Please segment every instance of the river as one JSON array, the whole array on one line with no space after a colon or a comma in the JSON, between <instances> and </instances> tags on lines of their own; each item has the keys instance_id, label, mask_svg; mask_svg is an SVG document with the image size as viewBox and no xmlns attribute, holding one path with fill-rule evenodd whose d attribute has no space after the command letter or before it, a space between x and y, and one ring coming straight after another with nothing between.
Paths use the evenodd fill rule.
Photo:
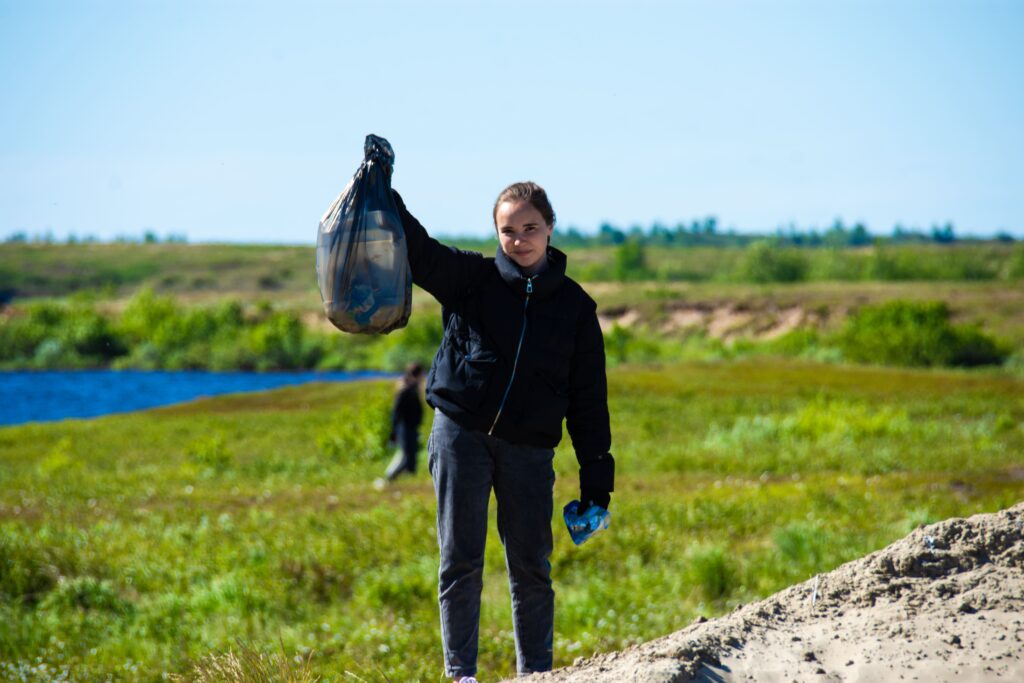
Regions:
<instances>
[{"instance_id":1,"label":"river","mask_svg":"<svg viewBox=\"0 0 1024 683\"><path fill-rule=\"evenodd\" d=\"M85 418L162 406L220 394L257 391L317 381L339 381L394 376L387 373L375 372L213 372L191 371L84 370L80 371L20 371L0 372L0 426L72 418Z\"/></svg>"}]
</instances>

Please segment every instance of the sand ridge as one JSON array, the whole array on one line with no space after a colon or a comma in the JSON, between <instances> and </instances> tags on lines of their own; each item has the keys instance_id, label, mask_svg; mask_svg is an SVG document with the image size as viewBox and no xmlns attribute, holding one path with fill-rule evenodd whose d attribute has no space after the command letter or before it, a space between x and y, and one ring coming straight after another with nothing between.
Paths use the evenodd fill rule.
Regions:
<instances>
[{"instance_id":1,"label":"sand ridge","mask_svg":"<svg viewBox=\"0 0 1024 683\"><path fill-rule=\"evenodd\" d=\"M1000 512L952 519L918 529L890 546L714 620L701 620L673 634L625 650L579 660L571 667L518 679L532 683L684 683L688 681L748 681L788 683L792 681L920 681L925 682L1024 681L1024 502Z\"/></svg>"}]
</instances>

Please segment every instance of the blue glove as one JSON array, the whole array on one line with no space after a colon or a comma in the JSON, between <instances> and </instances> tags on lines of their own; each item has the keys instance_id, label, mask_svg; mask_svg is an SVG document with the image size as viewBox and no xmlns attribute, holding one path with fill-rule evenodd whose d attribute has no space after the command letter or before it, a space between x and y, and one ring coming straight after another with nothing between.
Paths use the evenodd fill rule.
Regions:
<instances>
[{"instance_id":1,"label":"blue glove","mask_svg":"<svg viewBox=\"0 0 1024 683\"><path fill-rule=\"evenodd\" d=\"M607 509L593 503L585 509L581 515L579 512L580 502L574 499L563 507L563 517L570 535L575 545L580 545L600 531L607 528L610 523L610 514Z\"/></svg>"}]
</instances>

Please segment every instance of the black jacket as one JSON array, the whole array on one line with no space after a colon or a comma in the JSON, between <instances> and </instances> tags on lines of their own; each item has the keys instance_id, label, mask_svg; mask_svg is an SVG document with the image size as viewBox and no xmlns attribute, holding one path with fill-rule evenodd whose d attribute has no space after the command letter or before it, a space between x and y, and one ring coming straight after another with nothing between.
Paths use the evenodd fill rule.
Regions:
<instances>
[{"instance_id":1,"label":"black jacket","mask_svg":"<svg viewBox=\"0 0 1024 683\"><path fill-rule=\"evenodd\" d=\"M391 431L393 436L397 433L399 426L408 431L415 432L422 420L423 408L419 396L419 382L413 382L403 386L396 394L392 410L392 427Z\"/></svg>"},{"instance_id":2,"label":"black jacket","mask_svg":"<svg viewBox=\"0 0 1024 683\"><path fill-rule=\"evenodd\" d=\"M614 461L611 455L603 338L596 314L596 304L577 283L565 275L566 254L549 246L547 269L529 279L499 248L494 259L446 246L431 238L395 193L402 220L413 281L442 303L444 335L427 379L426 401L466 429L487 433L507 441L551 449L561 441L563 418L579 462L581 489L602 492L613 492Z\"/></svg>"}]
</instances>

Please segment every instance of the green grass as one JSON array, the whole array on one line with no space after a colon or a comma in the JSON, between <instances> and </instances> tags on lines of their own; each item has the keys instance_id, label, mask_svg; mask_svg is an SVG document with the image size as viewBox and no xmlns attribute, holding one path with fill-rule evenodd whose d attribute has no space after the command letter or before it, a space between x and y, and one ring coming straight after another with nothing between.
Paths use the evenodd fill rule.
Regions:
<instances>
[{"instance_id":1,"label":"green grass","mask_svg":"<svg viewBox=\"0 0 1024 683\"><path fill-rule=\"evenodd\" d=\"M73 680L159 680L164 672L192 675L240 650L239 662L295 655L321 680L442 681L435 587L437 563L432 489L422 456L420 473L379 494L370 485L387 463L381 430L393 387L378 382L300 387L206 400L141 413L0 428L0 678L49 681L66 671ZM556 592L556 663L646 640L685 626L698 615L715 615L877 549L926 521L999 509L1024 498L1024 381L993 373L848 367L760 359L729 363L623 366L610 371L611 415L619 472L609 532L576 549L557 520L553 570ZM480 663L489 680L515 673L509 601L493 511L486 560ZM556 508L576 495L576 466L568 440L556 456Z\"/></svg>"},{"instance_id":2,"label":"green grass","mask_svg":"<svg viewBox=\"0 0 1024 683\"><path fill-rule=\"evenodd\" d=\"M110 295L130 293L141 286L149 286L159 291L188 292L263 292L265 296L287 292L316 292L313 247L227 244L39 244L5 243L0 246L0 290L14 291L20 296L65 296L81 290L101 290Z\"/></svg>"}]
</instances>

